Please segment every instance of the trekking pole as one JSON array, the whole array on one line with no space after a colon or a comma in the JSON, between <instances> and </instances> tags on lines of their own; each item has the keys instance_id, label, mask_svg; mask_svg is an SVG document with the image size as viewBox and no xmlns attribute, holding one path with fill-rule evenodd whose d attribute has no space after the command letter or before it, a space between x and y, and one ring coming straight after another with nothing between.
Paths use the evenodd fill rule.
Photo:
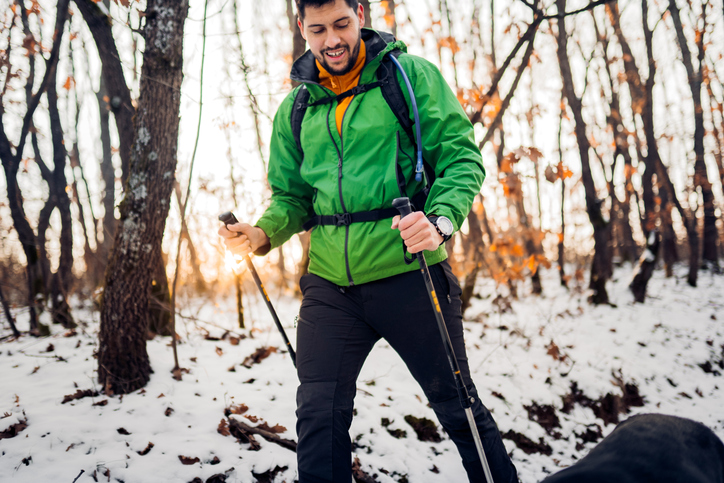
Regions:
<instances>
[{"instance_id":1,"label":"trekking pole","mask_svg":"<svg viewBox=\"0 0 724 483\"><path fill-rule=\"evenodd\" d=\"M476 399L469 395L463 381L461 373L443 317L438 299L432 282L430 272L422 251L415 254L420 266L429 297L433 307L438 327L451 369L453 373L461 404L465 412L468 421L487 482L494 483L487 459L483 448L481 438L474 419L471 407ZM394 199L392 204L400 213L401 219L412 212L412 208L409 198L403 197Z\"/></svg>"},{"instance_id":2,"label":"trekking pole","mask_svg":"<svg viewBox=\"0 0 724 483\"><path fill-rule=\"evenodd\" d=\"M287 346L291 359L296 369L296 355L280 321L270 301L269 297L253 264L248 254L243 256L244 261L249 269L256 284L261 294L284 341ZM218 216L219 220L227 226L231 224L235 224L239 222L231 211L227 211ZM241 234L237 233L236 237L241 236Z\"/></svg>"}]
</instances>

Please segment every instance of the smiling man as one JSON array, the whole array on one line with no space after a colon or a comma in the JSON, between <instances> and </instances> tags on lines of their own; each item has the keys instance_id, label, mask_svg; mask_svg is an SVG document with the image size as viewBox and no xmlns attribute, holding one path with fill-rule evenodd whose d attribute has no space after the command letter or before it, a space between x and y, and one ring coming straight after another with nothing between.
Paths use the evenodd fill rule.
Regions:
<instances>
[{"instance_id":1,"label":"smiling man","mask_svg":"<svg viewBox=\"0 0 724 483\"><path fill-rule=\"evenodd\" d=\"M458 449L470 482L485 482L484 473L418 266L406 261L401 245L410 253L424 252L466 388L474 400L472 410L495 483L514 483L518 479L492 416L481 402L470 375L463 334L460 287L449 266L444 243L463 223L486 175L469 120L436 66L407 52L404 44L388 34L364 28L364 8L355 0L296 0L299 27L310 49L293 64L290 78L301 83L282 103L274 119L268 177L272 192L271 204L255 225L241 223L218 230L232 253L262 255L284 243L294 234L312 227L309 272L299 281L303 297L297 332L297 368L300 384L297 393L298 472L300 483L351 482L351 425L357 377L374 344L383 337L399 354L423 390L439 420ZM394 56L408 75L419 110L421 138L416 139L411 128L414 118L410 96L390 56ZM419 210L399 220L391 201L400 196L410 197ZM430 185L416 178L415 151L419 141L427 167Z\"/></svg>"}]
</instances>

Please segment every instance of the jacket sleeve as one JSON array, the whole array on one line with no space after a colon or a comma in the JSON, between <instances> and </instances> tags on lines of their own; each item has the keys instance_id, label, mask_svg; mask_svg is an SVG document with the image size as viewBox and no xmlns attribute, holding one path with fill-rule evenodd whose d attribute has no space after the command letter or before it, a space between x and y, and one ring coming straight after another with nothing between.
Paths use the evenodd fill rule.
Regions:
<instances>
[{"instance_id":1,"label":"jacket sleeve","mask_svg":"<svg viewBox=\"0 0 724 483\"><path fill-rule=\"evenodd\" d=\"M314 190L301 178L300 171L303 155L297 148L291 128L291 111L297 90L294 90L281 104L274 118L270 147L270 155L268 171L268 182L272 192L270 205L255 225L262 229L270 239L271 248L275 248L281 245L295 234L302 231L302 226L313 214L312 199Z\"/></svg>"},{"instance_id":2,"label":"jacket sleeve","mask_svg":"<svg viewBox=\"0 0 724 483\"><path fill-rule=\"evenodd\" d=\"M425 213L448 217L454 223L455 232L459 229L471 209L475 197L479 192L485 177L485 172L480 151L475 143L473 126L454 94L437 67L428 61L418 57L404 55L399 58L412 84L419 110L423 148L423 157L434 169L436 176L425 206ZM402 93L408 98L407 90L401 81ZM411 104L408 99L410 110L410 117L414 120ZM403 64L405 58L410 59Z\"/></svg>"}]
</instances>

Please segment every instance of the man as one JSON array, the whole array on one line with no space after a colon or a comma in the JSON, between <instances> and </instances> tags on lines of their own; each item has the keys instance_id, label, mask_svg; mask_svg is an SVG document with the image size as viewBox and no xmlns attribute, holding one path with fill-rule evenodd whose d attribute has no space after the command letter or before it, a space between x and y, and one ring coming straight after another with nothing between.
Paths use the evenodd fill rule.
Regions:
<instances>
[{"instance_id":1,"label":"man","mask_svg":"<svg viewBox=\"0 0 724 483\"><path fill-rule=\"evenodd\" d=\"M398 57L411 82L420 109L423 155L436 174L424 208L399 220L399 216L373 221L358 221L358 214L391 208L393 199L403 194L412 198L422 190L423 183L415 180L414 147L378 86L349 94L351 87L369 85L397 73L392 63L382 61L394 49L407 50L403 43L364 27L363 7L355 0L296 0L299 27L310 48L292 67L291 78L304 84L310 95L297 141L291 122L298 89L291 93L281 104L274 121L268 178L272 191L272 203L255 226L241 223L218 230L231 252L264 254L302 230L302 224L319 214L328 217L311 232L309 272L299 281L303 297L297 332L297 367L300 384L297 394L298 471L300 482L351 482L351 443L349 435L357 378L363 362L377 340L384 337L400 355L424 391L439 420L459 450L470 481L485 482L483 472L418 265L405 263L400 235L409 254L424 251L466 387L475 401L472 408L495 483L515 482L518 478L489 411L482 405L470 377L463 337L460 288L447 262L443 243L463 222L484 179L484 169L469 120L437 68L425 60L403 53Z\"/></svg>"}]
</instances>

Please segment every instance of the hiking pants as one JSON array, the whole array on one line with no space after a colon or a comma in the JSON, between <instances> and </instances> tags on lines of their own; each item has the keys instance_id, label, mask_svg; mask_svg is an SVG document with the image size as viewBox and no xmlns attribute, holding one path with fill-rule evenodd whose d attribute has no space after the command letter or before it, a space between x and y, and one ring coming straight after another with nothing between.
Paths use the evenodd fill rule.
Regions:
<instances>
[{"instance_id":1,"label":"hiking pants","mask_svg":"<svg viewBox=\"0 0 724 483\"><path fill-rule=\"evenodd\" d=\"M423 279L419 270L351 287L341 287L313 274L305 274L300 281L303 300L298 320L297 339L297 367L300 384L297 393L297 418L299 483L351 483L351 442L349 431L353 415L353 402L356 392L356 382L363 363L375 343L382 337L398 353L422 388L441 424L458 448L470 482L485 482L485 478L465 413L461 405L453 376ZM459 284L446 261L429 267L431 275L461 372L469 393L476 401L472 409L495 483L517 483L516 471L506 452L497 427L490 413L481 402L471 379L464 344Z\"/></svg>"}]
</instances>

